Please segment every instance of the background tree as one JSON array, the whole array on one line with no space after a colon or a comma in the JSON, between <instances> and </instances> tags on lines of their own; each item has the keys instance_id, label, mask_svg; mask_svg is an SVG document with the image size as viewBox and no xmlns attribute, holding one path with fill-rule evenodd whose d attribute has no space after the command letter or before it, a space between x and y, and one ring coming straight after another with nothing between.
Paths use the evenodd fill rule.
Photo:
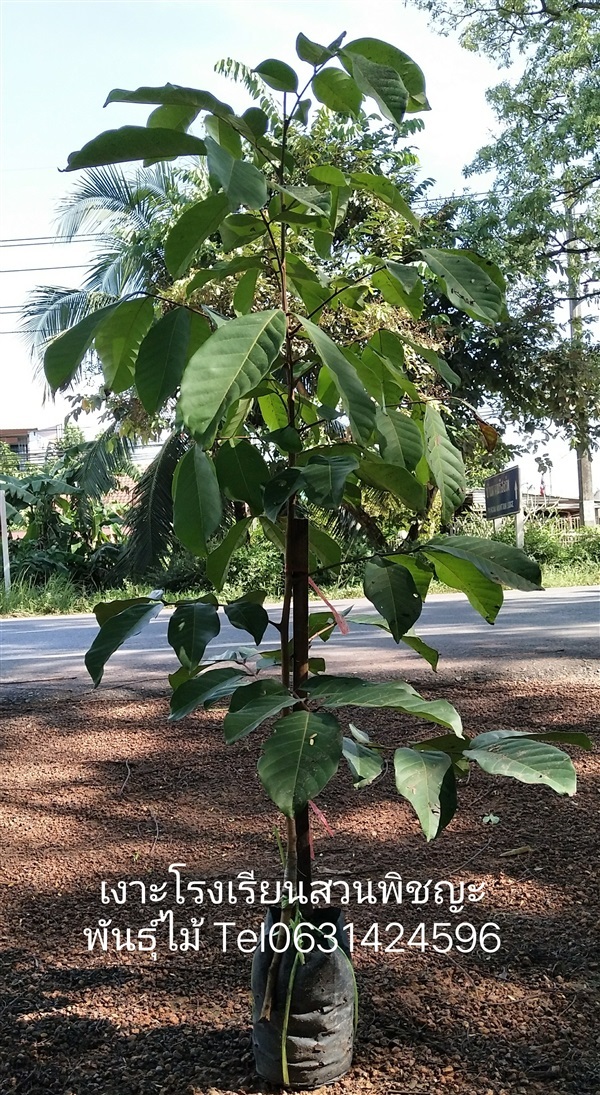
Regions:
<instances>
[{"instance_id":1,"label":"background tree","mask_svg":"<svg viewBox=\"0 0 600 1095\"><path fill-rule=\"evenodd\" d=\"M484 9L474 0L462 0L449 4L417 0L419 6L434 12L444 31L458 30L463 45L507 64L517 56L520 75L489 90L487 96L500 126L498 134L466 170L467 177L494 172L494 180L487 200L466 203L452 221L458 238L493 255L508 276L510 321L499 331L459 347L460 321L454 324L452 359L473 389L479 374L481 391L500 399L506 415L530 430L534 424L558 426L577 450L582 520L594 523L590 449L597 435L600 400L599 349L597 330L592 323L600 296L600 86L596 77L600 60L600 13L596 3L493 4Z\"/></svg>"}]
</instances>

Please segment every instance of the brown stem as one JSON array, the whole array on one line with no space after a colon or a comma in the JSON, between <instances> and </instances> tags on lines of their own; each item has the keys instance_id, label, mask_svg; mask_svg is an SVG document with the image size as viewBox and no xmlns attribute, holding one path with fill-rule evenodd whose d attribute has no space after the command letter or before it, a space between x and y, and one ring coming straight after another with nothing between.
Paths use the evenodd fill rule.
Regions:
<instances>
[{"instance_id":1,"label":"brown stem","mask_svg":"<svg viewBox=\"0 0 600 1095\"><path fill-rule=\"evenodd\" d=\"M289 903L282 910L276 941L268 971L264 997L259 1021L270 1021L277 975L283 950L285 928L289 925L292 915L293 904ZM294 820L286 817L287 827L287 852L284 876L284 884L288 881L293 889L297 886L296 828Z\"/></svg>"}]
</instances>

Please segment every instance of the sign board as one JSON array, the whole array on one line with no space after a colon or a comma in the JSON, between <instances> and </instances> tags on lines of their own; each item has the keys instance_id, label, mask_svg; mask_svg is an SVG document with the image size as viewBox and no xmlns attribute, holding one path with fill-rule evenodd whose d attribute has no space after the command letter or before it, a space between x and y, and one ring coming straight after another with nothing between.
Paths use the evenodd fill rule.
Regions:
<instances>
[{"instance_id":1,"label":"sign board","mask_svg":"<svg viewBox=\"0 0 600 1095\"><path fill-rule=\"evenodd\" d=\"M484 485L485 489L486 519L494 519L516 514L520 511L521 506L520 499L520 481L519 466L514 466L503 472L487 478Z\"/></svg>"}]
</instances>

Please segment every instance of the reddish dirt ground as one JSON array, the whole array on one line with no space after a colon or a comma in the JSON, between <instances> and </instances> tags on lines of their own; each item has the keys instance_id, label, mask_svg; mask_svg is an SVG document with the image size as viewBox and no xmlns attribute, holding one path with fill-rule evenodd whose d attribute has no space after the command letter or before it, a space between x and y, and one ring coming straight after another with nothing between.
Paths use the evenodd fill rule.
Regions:
<instances>
[{"instance_id":1,"label":"reddish dirt ground","mask_svg":"<svg viewBox=\"0 0 600 1095\"><path fill-rule=\"evenodd\" d=\"M143 953L88 951L83 931L105 916L119 927L147 925L155 909L100 904L100 881L126 879L161 882L173 862L185 863L184 879L233 879L239 871L254 869L258 878L277 878L278 859L273 830L278 818L259 785L255 769L260 733L232 747L224 746L218 709L169 725L164 694L102 689L95 693L16 692L2 704L0 814L2 841L0 1091L24 1095L227 1095L275 1091L255 1077L250 1042L250 955L223 948L214 920L235 920L238 929L260 927L262 908L251 904L209 911L210 929L201 936L199 952L173 953L161 942L156 960ZM359 793L342 770L317 801L335 835L315 823L315 877L377 879L393 869L407 879L485 882L485 899L453 915L432 905L373 906L350 904L345 912L360 939L373 922L403 921L408 937L421 921L429 938L434 921L498 923L502 944L498 953L438 954L414 946L394 955L357 945L354 955L360 998L360 1019L353 1070L323 1092L340 1095L448 1092L464 1095L600 1095L600 907L597 853L600 771L598 754L569 748L578 772L579 792L573 800L475 771L460 791L459 813L439 840L427 846L408 805L396 796L391 776ZM419 685L430 698L441 693L460 709L467 733L496 728L597 731L598 687L568 680L470 681ZM405 744L415 736L415 722L401 715L343 710L387 744ZM500 819L493 825L482 821L490 813Z\"/></svg>"}]
</instances>

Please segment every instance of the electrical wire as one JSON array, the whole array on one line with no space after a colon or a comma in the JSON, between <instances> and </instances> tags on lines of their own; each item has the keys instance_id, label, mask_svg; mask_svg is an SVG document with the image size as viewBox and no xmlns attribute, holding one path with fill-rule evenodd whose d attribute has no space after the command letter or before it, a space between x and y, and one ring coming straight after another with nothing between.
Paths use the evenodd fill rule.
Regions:
<instances>
[{"instance_id":1,"label":"electrical wire","mask_svg":"<svg viewBox=\"0 0 600 1095\"><path fill-rule=\"evenodd\" d=\"M50 266L27 268L0 269L0 274L16 274L26 272L36 272L87 268L89 264L87 263L80 263L80 264L56 266Z\"/></svg>"}]
</instances>

